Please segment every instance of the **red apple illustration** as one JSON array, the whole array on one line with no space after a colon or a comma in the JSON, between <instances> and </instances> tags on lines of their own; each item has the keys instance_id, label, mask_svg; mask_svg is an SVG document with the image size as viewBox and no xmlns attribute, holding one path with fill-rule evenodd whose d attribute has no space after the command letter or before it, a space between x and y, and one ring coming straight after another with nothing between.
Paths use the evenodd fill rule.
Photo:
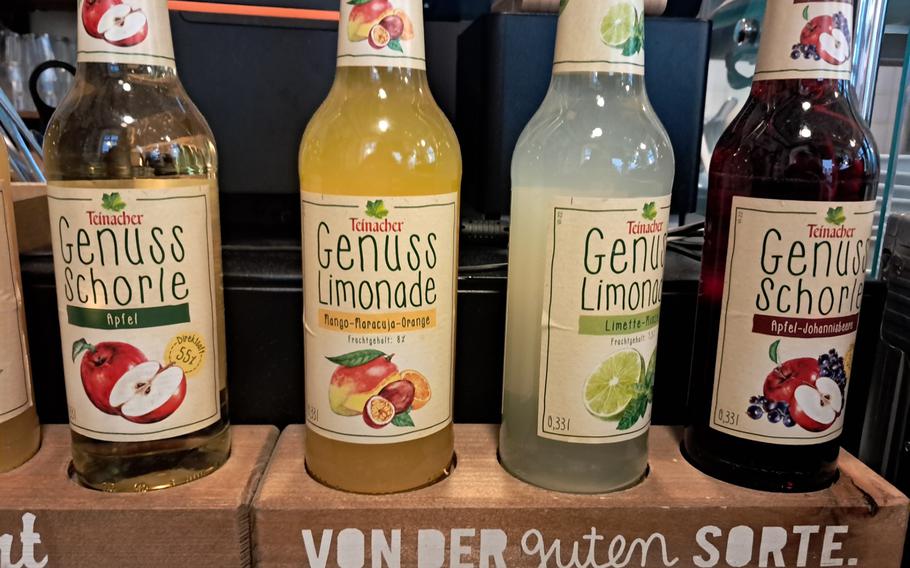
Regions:
<instances>
[{"instance_id":1,"label":"red apple illustration","mask_svg":"<svg viewBox=\"0 0 910 568\"><path fill-rule=\"evenodd\" d=\"M800 36L800 43L807 45L815 46L818 55L828 63L834 65L841 65L850 57L850 44L848 33L838 25L842 17L838 17L830 15L821 15L813 18L805 25Z\"/></svg>"},{"instance_id":2,"label":"red apple illustration","mask_svg":"<svg viewBox=\"0 0 910 568\"><path fill-rule=\"evenodd\" d=\"M73 343L72 356L74 363L77 356L83 353L80 368L82 383L87 396L94 406L103 412L113 415L120 415L119 410L110 404L110 395L115 385L122 376L136 366L147 361L145 355L137 348L126 343L116 342L103 342L96 345L89 344L84 338Z\"/></svg>"},{"instance_id":3,"label":"red apple illustration","mask_svg":"<svg viewBox=\"0 0 910 568\"><path fill-rule=\"evenodd\" d=\"M329 359L336 362L342 361L332 374L329 389L329 400L331 409L337 414L348 416L361 415L368 399L376 395L387 385L400 379L399 369L392 361L393 355L386 355L379 352L372 352L373 358L362 364L347 367L344 363L353 364L359 362L356 358L352 360L346 359L364 352L354 352L354 353Z\"/></svg>"},{"instance_id":4,"label":"red apple illustration","mask_svg":"<svg viewBox=\"0 0 910 568\"><path fill-rule=\"evenodd\" d=\"M134 8L130 3L116 3L103 14L98 24L98 30L102 35L103 39L112 45L126 47L136 45L144 41L148 34L148 22L147 17L141 9Z\"/></svg>"},{"instance_id":5,"label":"red apple illustration","mask_svg":"<svg viewBox=\"0 0 910 568\"><path fill-rule=\"evenodd\" d=\"M82 6L82 21L85 31L91 36L102 40L103 34L99 29L99 24L103 15L112 7L120 2L118 0L85 0Z\"/></svg>"},{"instance_id":6,"label":"red apple illustration","mask_svg":"<svg viewBox=\"0 0 910 568\"><path fill-rule=\"evenodd\" d=\"M840 389L836 382L826 377L820 377L814 387L807 384L802 384L796 388L790 408L791 416L798 425L809 431L820 432L830 428L842 411L843 399Z\"/></svg>"},{"instance_id":7,"label":"red apple illustration","mask_svg":"<svg viewBox=\"0 0 910 568\"><path fill-rule=\"evenodd\" d=\"M156 362L147 362L135 366L118 380L110 395L110 405L119 409L119 414L128 421L144 424L158 422L170 416L180 407L186 396L186 377L182 369L176 366L162 367Z\"/></svg>"},{"instance_id":8,"label":"red apple illustration","mask_svg":"<svg viewBox=\"0 0 910 568\"><path fill-rule=\"evenodd\" d=\"M797 388L801 385L814 386L819 377L819 366L816 359L807 357L786 360L773 369L766 377L763 390L764 396L772 401L790 403Z\"/></svg>"}]
</instances>

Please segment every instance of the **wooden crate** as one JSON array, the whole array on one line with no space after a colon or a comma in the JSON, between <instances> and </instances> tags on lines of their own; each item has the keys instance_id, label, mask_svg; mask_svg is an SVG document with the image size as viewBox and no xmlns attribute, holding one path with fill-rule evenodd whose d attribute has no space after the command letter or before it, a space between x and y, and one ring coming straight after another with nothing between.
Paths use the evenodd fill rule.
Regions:
<instances>
[{"instance_id":1,"label":"wooden crate","mask_svg":"<svg viewBox=\"0 0 910 568\"><path fill-rule=\"evenodd\" d=\"M50 226L46 185L41 183L26 183L16 182L11 185L17 229L17 238L20 252L29 252L39 250L51 250Z\"/></svg>"},{"instance_id":2,"label":"wooden crate","mask_svg":"<svg viewBox=\"0 0 910 568\"><path fill-rule=\"evenodd\" d=\"M460 425L456 427L457 468L448 479L421 491L387 496L363 496L334 491L312 480L304 470L304 426L289 426L282 435L253 505L253 559L262 568L305 566L453 568L458 567L580 567L645 566L652 567L753 566L819 567L828 566L899 567L907 524L908 498L849 454L842 453L840 480L828 490L807 494L771 494L741 488L708 478L688 464L679 452L680 430L658 427L651 429L651 474L640 486L616 494L587 496L549 492L518 481L503 471L496 459L497 426Z\"/></svg>"},{"instance_id":3,"label":"wooden crate","mask_svg":"<svg viewBox=\"0 0 910 568\"><path fill-rule=\"evenodd\" d=\"M233 446L231 458L219 471L195 482L169 489L142 494L110 494L87 489L71 481L67 475L70 459L70 436L68 426L44 426L42 447L37 455L18 469L0 476L0 565L33 568L44 566L70 568L131 567L229 568L250 566L249 512L252 498L278 437L278 430L271 426L242 426L233 428ZM17 564L29 548L34 562Z\"/></svg>"}]
</instances>

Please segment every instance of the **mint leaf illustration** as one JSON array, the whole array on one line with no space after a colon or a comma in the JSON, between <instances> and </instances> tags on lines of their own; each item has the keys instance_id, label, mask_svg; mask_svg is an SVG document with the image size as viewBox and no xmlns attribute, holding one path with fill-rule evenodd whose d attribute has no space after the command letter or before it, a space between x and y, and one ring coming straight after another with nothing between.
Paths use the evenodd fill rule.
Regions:
<instances>
[{"instance_id":1,"label":"mint leaf illustration","mask_svg":"<svg viewBox=\"0 0 910 568\"><path fill-rule=\"evenodd\" d=\"M802 15L804 19L805 20L809 20L809 7L807 6L803 9Z\"/></svg>"},{"instance_id":2,"label":"mint leaf illustration","mask_svg":"<svg viewBox=\"0 0 910 568\"><path fill-rule=\"evenodd\" d=\"M780 340L778 339L772 343L769 347L769 357L775 364L780 365L778 350L779 351Z\"/></svg>"},{"instance_id":3,"label":"mint leaf illustration","mask_svg":"<svg viewBox=\"0 0 910 568\"><path fill-rule=\"evenodd\" d=\"M388 211L385 206L383 200L376 200L374 201L368 201L365 212L367 216L373 217L378 219L382 219L388 215Z\"/></svg>"},{"instance_id":4,"label":"mint leaf illustration","mask_svg":"<svg viewBox=\"0 0 910 568\"><path fill-rule=\"evenodd\" d=\"M826 216L825 221L830 224L837 225L842 225L846 220L846 215L844 214L843 207L839 207L833 208L829 208Z\"/></svg>"},{"instance_id":5,"label":"mint leaf illustration","mask_svg":"<svg viewBox=\"0 0 910 568\"><path fill-rule=\"evenodd\" d=\"M366 4L372 1L373 0L350 0L346 3L349 5L356 6L364 4Z\"/></svg>"},{"instance_id":6,"label":"mint leaf illustration","mask_svg":"<svg viewBox=\"0 0 910 568\"><path fill-rule=\"evenodd\" d=\"M386 356L391 359L391 355L387 355L381 351L373 349L364 349L337 356L330 357L326 357L326 359L338 365L346 367L356 367L370 362L380 357Z\"/></svg>"},{"instance_id":7,"label":"mint leaf illustration","mask_svg":"<svg viewBox=\"0 0 910 568\"><path fill-rule=\"evenodd\" d=\"M644 204L642 211L642 217L647 220L655 220L657 213L656 203L652 201Z\"/></svg>"},{"instance_id":8,"label":"mint leaf illustration","mask_svg":"<svg viewBox=\"0 0 910 568\"><path fill-rule=\"evenodd\" d=\"M394 39L389 41L387 45L388 48L401 53L404 53L404 51L400 41L400 39Z\"/></svg>"},{"instance_id":9,"label":"mint leaf illustration","mask_svg":"<svg viewBox=\"0 0 910 568\"><path fill-rule=\"evenodd\" d=\"M414 427L415 425L412 418L410 414L411 409L410 408L406 411L398 414L393 418L391 422L394 426L403 427Z\"/></svg>"},{"instance_id":10,"label":"mint leaf illustration","mask_svg":"<svg viewBox=\"0 0 910 568\"><path fill-rule=\"evenodd\" d=\"M102 199L102 208L109 211L118 212L126 208L126 204L122 199L119 193L103 194Z\"/></svg>"},{"instance_id":11,"label":"mint leaf illustration","mask_svg":"<svg viewBox=\"0 0 910 568\"><path fill-rule=\"evenodd\" d=\"M642 418L646 413L649 403L647 394L641 394L630 401L624 410L617 426L617 430L626 430L630 428Z\"/></svg>"}]
</instances>

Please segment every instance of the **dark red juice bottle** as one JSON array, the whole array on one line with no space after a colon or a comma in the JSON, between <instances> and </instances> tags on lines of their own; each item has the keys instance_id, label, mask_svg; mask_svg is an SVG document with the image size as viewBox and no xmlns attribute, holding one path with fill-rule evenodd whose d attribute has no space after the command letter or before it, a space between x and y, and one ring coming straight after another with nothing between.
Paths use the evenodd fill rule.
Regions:
<instances>
[{"instance_id":1,"label":"dark red juice bottle","mask_svg":"<svg viewBox=\"0 0 910 568\"><path fill-rule=\"evenodd\" d=\"M852 106L850 85L853 0L768 0L758 61L750 99L719 141L710 164L707 214L689 405L692 417L684 441L687 457L705 473L736 484L773 491L810 491L828 486L834 479L861 298L869 253L879 164L876 146L868 129Z\"/></svg>"}]
</instances>

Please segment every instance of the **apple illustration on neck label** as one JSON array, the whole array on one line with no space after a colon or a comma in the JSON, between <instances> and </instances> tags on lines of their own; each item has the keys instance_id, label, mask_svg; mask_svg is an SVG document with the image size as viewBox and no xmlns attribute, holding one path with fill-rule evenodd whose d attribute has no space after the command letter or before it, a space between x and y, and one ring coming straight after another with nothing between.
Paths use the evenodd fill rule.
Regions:
<instances>
[{"instance_id":1,"label":"apple illustration on neck label","mask_svg":"<svg viewBox=\"0 0 910 568\"><path fill-rule=\"evenodd\" d=\"M796 60L801 55L808 59L823 60L830 65L841 65L847 61L851 54L850 36L851 32L848 20L842 12L838 12L832 15L823 15L817 16L808 21L800 33L800 42L793 46L791 57ZM803 16L808 17L807 10Z\"/></svg>"},{"instance_id":2,"label":"apple illustration on neck label","mask_svg":"<svg viewBox=\"0 0 910 568\"><path fill-rule=\"evenodd\" d=\"M148 18L142 9L140 0L85 0L82 9L82 20L85 31L91 36L97 39L101 39L112 45L123 47L128 47L136 45L144 41L148 34Z\"/></svg>"},{"instance_id":3,"label":"apple illustration on neck label","mask_svg":"<svg viewBox=\"0 0 910 568\"><path fill-rule=\"evenodd\" d=\"M144 424L158 422L170 416L178 409L185 399L187 386L185 373L180 367L172 365L164 367L159 363L148 360L138 348L124 342L102 342L93 346L83 338L74 342L72 350L73 362L81 353L80 374L86 396L97 409L107 414L118 416L135 423Z\"/></svg>"}]
</instances>

